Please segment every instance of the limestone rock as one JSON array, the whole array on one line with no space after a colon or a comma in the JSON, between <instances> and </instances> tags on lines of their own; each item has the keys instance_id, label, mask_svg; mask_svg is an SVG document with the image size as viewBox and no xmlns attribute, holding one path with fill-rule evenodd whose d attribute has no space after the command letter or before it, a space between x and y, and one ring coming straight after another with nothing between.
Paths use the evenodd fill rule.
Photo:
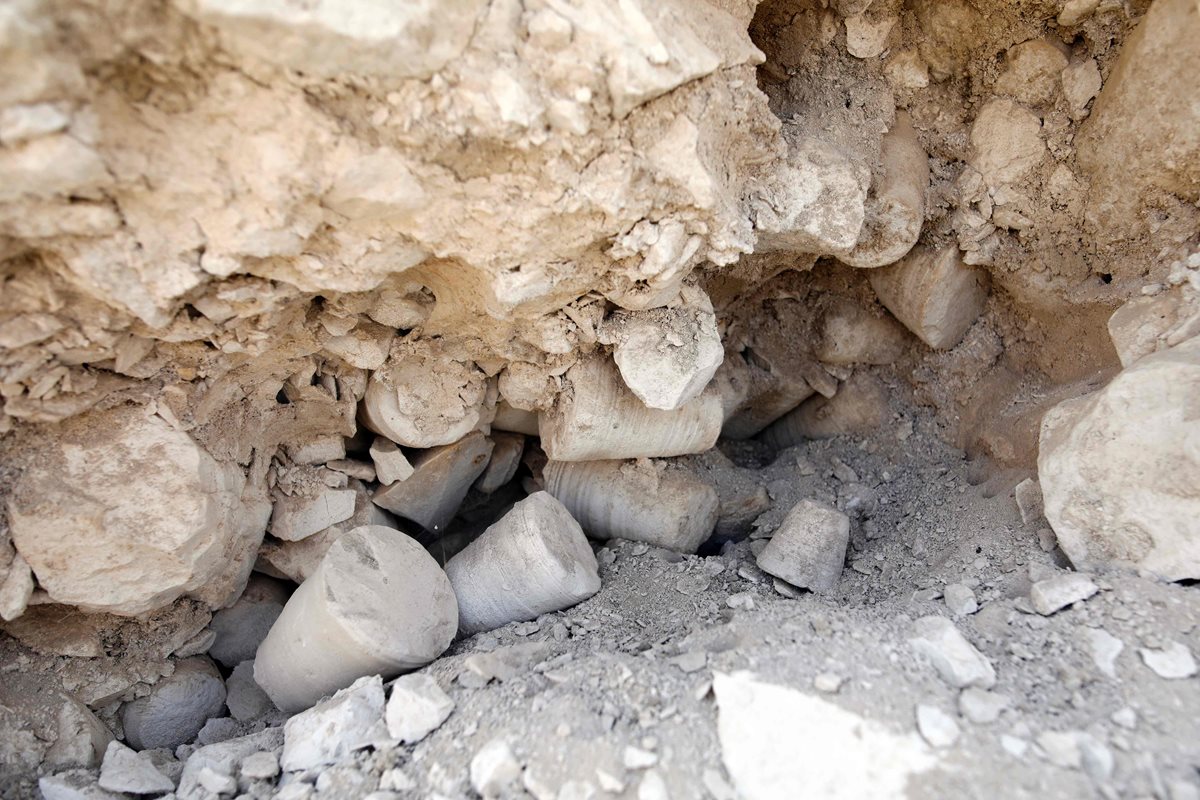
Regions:
<instances>
[{"instance_id":1,"label":"limestone rock","mask_svg":"<svg viewBox=\"0 0 1200 800\"><path fill-rule=\"evenodd\" d=\"M544 472L546 491L562 503L590 537L601 540L620 538L642 542L684 553L693 553L712 533L718 516L719 498L713 486L687 470L673 467L669 462L640 461L548 462Z\"/></svg>"},{"instance_id":2,"label":"limestone rock","mask_svg":"<svg viewBox=\"0 0 1200 800\"><path fill-rule=\"evenodd\" d=\"M766 572L782 579L793 585L820 593L828 593L836 587L844 564L849 538L850 521L845 515L809 500L803 500L791 509L766 546L757 556L757 565Z\"/></svg>"},{"instance_id":3,"label":"limestone rock","mask_svg":"<svg viewBox=\"0 0 1200 800\"><path fill-rule=\"evenodd\" d=\"M471 759L469 770L471 786L481 797L488 798L504 796L505 790L521 776L521 766L508 743L503 739L493 739L485 744Z\"/></svg>"},{"instance_id":4,"label":"limestone rock","mask_svg":"<svg viewBox=\"0 0 1200 800\"><path fill-rule=\"evenodd\" d=\"M542 614L572 606L594 595L600 588L597 562L579 525L561 503L547 492L537 492L518 503L503 517L446 564L446 571L458 600L460 628L466 632L486 631L513 622L533 619Z\"/></svg>"},{"instance_id":5,"label":"limestone rock","mask_svg":"<svg viewBox=\"0 0 1200 800\"><path fill-rule=\"evenodd\" d=\"M269 530L272 536L283 541L298 541L352 517L355 507L355 491L320 486L311 495L282 495L275 500Z\"/></svg>"},{"instance_id":6,"label":"limestone rock","mask_svg":"<svg viewBox=\"0 0 1200 800\"><path fill-rule=\"evenodd\" d=\"M259 571L299 583L303 582L317 567L327 551L339 538L355 528L370 525L397 528L398 524L394 517L372 502L371 495L361 481L350 479L347 487L355 493L354 512L349 518L298 541L281 541L268 536L259 551L256 567Z\"/></svg>"},{"instance_id":7,"label":"limestone rock","mask_svg":"<svg viewBox=\"0 0 1200 800\"><path fill-rule=\"evenodd\" d=\"M462 52L475 26L475 19L485 4L480 0L461 0L436 6L382 7L360 0L347 6L331 2L317 2L300 8L268 0L248 4L218 0L178 0L177 5L188 14L219 29L224 43L235 51L303 72L331 77L350 72L391 77L428 77Z\"/></svg>"},{"instance_id":8,"label":"limestone rock","mask_svg":"<svg viewBox=\"0 0 1200 800\"><path fill-rule=\"evenodd\" d=\"M1116 376L1103 390L1059 404L1042 419L1038 465L1045 503L1045 513L1063 551L1077 569L1088 570L1114 563L1133 564L1171 581L1200 577L1200 452L1195 444L1200 430L1195 404L1200 394L1200 339L1194 339L1142 358Z\"/></svg>"},{"instance_id":9,"label":"limestone rock","mask_svg":"<svg viewBox=\"0 0 1200 800\"><path fill-rule=\"evenodd\" d=\"M1030 591L1030 599L1036 611L1043 615L1049 615L1070 605L1087 599L1099 591L1095 583L1087 576L1076 573L1070 573L1035 582Z\"/></svg>"},{"instance_id":10,"label":"limestone rock","mask_svg":"<svg viewBox=\"0 0 1200 800\"><path fill-rule=\"evenodd\" d=\"M476 490L485 494L491 494L510 482L514 477L520 465L525 446L525 436L518 434L494 431L491 436L494 446L486 468L473 486Z\"/></svg>"},{"instance_id":11,"label":"limestone rock","mask_svg":"<svg viewBox=\"0 0 1200 800\"><path fill-rule=\"evenodd\" d=\"M294 464L309 465L323 464L332 460L342 459L346 457L345 441L342 436L332 435L324 435L300 444L289 444L286 448L289 457Z\"/></svg>"},{"instance_id":12,"label":"limestone rock","mask_svg":"<svg viewBox=\"0 0 1200 800\"><path fill-rule=\"evenodd\" d=\"M0 584L0 619L11 621L22 615L25 611L33 594L35 584L32 570L21 554L17 554L14 558Z\"/></svg>"},{"instance_id":13,"label":"limestone rock","mask_svg":"<svg viewBox=\"0 0 1200 800\"><path fill-rule=\"evenodd\" d=\"M379 675L393 676L431 662L450 645L458 626L458 607L449 581L433 558L417 542L397 530L378 526L364 526L342 536L332 545L318 568L293 594L256 654L253 677L281 711L297 711L364 676Z\"/></svg>"},{"instance_id":14,"label":"limestone rock","mask_svg":"<svg viewBox=\"0 0 1200 800\"><path fill-rule=\"evenodd\" d=\"M90 610L133 616L168 604L176 598L190 593L217 605L232 601L246 580L265 527L265 517L238 465L217 462L186 434L173 429L159 416L147 416L143 409L127 407L74 420L59 433L61 445L48 438L17 481L7 505L13 541L52 600Z\"/></svg>"},{"instance_id":15,"label":"limestone rock","mask_svg":"<svg viewBox=\"0 0 1200 800\"><path fill-rule=\"evenodd\" d=\"M870 272L871 284L880 300L906 327L932 348L949 349L957 345L983 310L988 294L987 276L980 271L964 265L957 247L950 246L940 249L916 248L896 265Z\"/></svg>"},{"instance_id":16,"label":"limestone rock","mask_svg":"<svg viewBox=\"0 0 1200 800\"><path fill-rule=\"evenodd\" d=\"M201 779L206 770L219 770L219 774L229 775L247 758L258 752L275 750L283 745L285 736L284 727L272 727L254 734L199 748L188 757L179 781L177 795L180 800L206 800L210 795L201 784Z\"/></svg>"},{"instance_id":17,"label":"limestone rock","mask_svg":"<svg viewBox=\"0 0 1200 800\"><path fill-rule=\"evenodd\" d=\"M1157 675L1162 678L1172 680L1186 679L1196 675L1198 670L1196 662L1189 648L1182 643L1171 641L1167 646L1157 650L1148 648L1139 648L1139 653L1144 663Z\"/></svg>"},{"instance_id":18,"label":"limestone rock","mask_svg":"<svg viewBox=\"0 0 1200 800\"><path fill-rule=\"evenodd\" d=\"M453 711L454 701L441 689L436 680L424 673L414 673L400 677L393 683L385 714L388 734L406 744L412 744L422 740L445 721Z\"/></svg>"},{"instance_id":19,"label":"limestone rock","mask_svg":"<svg viewBox=\"0 0 1200 800\"><path fill-rule=\"evenodd\" d=\"M360 745L382 738L386 735L383 723L384 695L382 681L379 676L366 676L359 679L349 686L336 692L332 697L289 719L284 728L284 744L280 764L283 770L291 772L322 767L334 763Z\"/></svg>"},{"instance_id":20,"label":"limestone rock","mask_svg":"<svg viewBox=\"0 0 1200 800\"><path fill-rule=\"evenodd\" d=\"M1200 332L1200 304L1187 303L1181 291L1172 291L1150 297L1139 297L1128 301L1114 312L1108 322L1108 330L1123 367L1128 367L1142 357L1176 343L1183 341Z\"/></svg>"},{"instance_id":21,"label":"limestone rock","mask_svg":"<svg viewBox=\"0 0 1200 800\"><path fill-rule=\"evenodd\" d=\"M981 109L971 129L972 154L970 162L983 176L988 186L997 187L1016 182L1041 163L1046 153L1046 146L1041 135L1042 121L1030 110L1009 99L992 99Z\"/></svg>"},{"instance_id":22,"label":"limestone rock","mask_svg":"<svg viewBox=\"0 0 1200 800\"><path fill-rule=\"evenodd\" d=\"M119 800L123 796L105 790L100 787L94 774L85 770L73 770L43 777L37 782L44 800Z\"/></svg>"},{"instance_id":23,"label":"limestone rock","mask_svg":"<svg viewBox=\"0 0 1200 800\"><path fill-rule=\"evenodd\" d=\"M724 353L711 302L701 289L684 286L680 305L664 309L636 312L619 311L606 320L600 332L600 341L614 344L613 358L626 385L649 409L674 410L699 397L723 360Z\"/></svg>"},{"instance_id":24,"label":"limestone rock","mask_svg":"<svg viewBox=\"0 0 1200 800\"><path fill-rule=\"evenodd\" d=\"M722 759L739 796L745 800L769 800L792 796L798 786L822 798L904 798L909 782L938 763L915 734L901 735L876 722L846 710L831 701L760 681L748 673L723 674L714 672L713 687L718 709L718 729Z\"/></svg>"},{"instance_id":25,"label":"limestone rock","mask_svg":"<svg viewBox=\"0 0 1200 800\"><path fill-rule=\"evenodd\" d=\"M486 376L474 365L450 360L447 353L434 345L394 353L390 362L371 376L361 410L362 421L371 430L401 445L418 448L426 448L449 444L459 440L474 430L484 421L487 381Z\"/></svg>"},{"instance_id":26,"label":"limestone rock","mask_svg":"<svg viewBox=\"0 0 1200 800\"><path fill-rule=\"evenodd\" d=\"M795 136L788 138L788 161L771 182L763 186L754 208L755 227L758 232L758 252L782 251L825 254L848 252L857 244L864 223L868 177L859 171L840 150L818 139Z\"/></svg>"},{"instance_id":27,"label":"limestone rock","mask_svg":"<svg viewBox=\"0 0 1200 800\"><path fill-rule=\"evenodd\" d=\"M1092 179L1087 211L1088 232L1103 241L1120 240L1144 231L1148 220L1137 210L1146 197L1160 191L1195 200L1200 182L1200 84L1190 79L1200 68L1200 54L1190 45L1200 34L1200 19L1191 0L1170 0L1153 4L1121 47L1120 53L1087 119L1076 136L1077 162Z\"/></svg>"},{"instance_id":28,"label":"limestone rock","mask_svg":"<svg viewBox=\"0 0 1200 800\"><path fill-rule=\"evenodd\" d=\"M37 770L42 764L47 768L87 767L97 766L113 736L106 726L76 697L63 690L57 681L50 676L30 675L10 671L0 685L0 772L17 773Z\"/></svg>"},{"instance_id":29,"label":"limestone rock","mask_svg":"<svg viewBox=\"0 0 1200 800\"><path fill-rule=\"evenodd\" d=\"M996 678L994 669L991 664L959 631L950 620L939 616L928 616L916 620L913 626L913 634L909 641L916 651L928 658L943 680L955 688L976 687L989 690L995 683Z\"/></svg>"},{"instance_id":30,"label":"limestone rock","mask_svg":"<svg viewBox=\"0 0 1200 800\"><path fill-rule=\"evenodd\" d=\"M403 520L411 520L432 533L439 534L454 516L471 486L485 470L494 447L492 440L475 430L454 443L424 451L414 459L414 472L410 477L378 489L371 498L375 504L392 512Z\"/></svg>"},{"instance_id":31,"label":"limestone rock","mask_svg":"<svg viewBox=\"0 0 1200 800\"><path fill-rule=\"evenodd\" d=\"M102 788L115 792L127 792L135 794L158 794L175 791L175 783L158 770L149 758L143 754L135 752L121 743L112 741L106 750L100 773L99 784Z\"/></svg>"},{"instance_id":32,"label":"limestone rock","mask_svg":"<svg viewBox=\"0 0 1200 800\"><path fill-rule=\"evenodd\" d=\"M1009 49L1007 56L1007 67L996 81L996 91L1028 105L1034 106L1051 101L1058 86L1060 74L1068 65L1067 58L1062 49L1049 39L1037 39L1018 44Z\"/></svg>"},{"instance_id":33,"label":"limestone rock","mask_svg":"<svg viewBox=\"0 0 1200 800\"><path fill-rule=\"evenodd\" d=\"M921 735L929 745L935 748L948 748L956 743L960 735L960 729L953 717L936 707L924 704L919 704L916 710L917 727Z\"/></svg>"},{"instance_id":34,"label":"limestone rock","mask_svg":"<svg viewBox=\"0 0 1200 800\"><path fill-rule=\"evenodd\" d=\"M289 594L288 589L280 582L265 576L252 575L241 598L231 607L215 612L208 627L217 635L207 654L226 667L232 667L252 658L259 645L282 610Z\"/></svg>"},{"instance_id":35,"label":"limestone rock","mask_svg":"<svg viewBox=\"0 0 1200 800\"><path fill-rule=\"evenodd\" d=\"M176 663L174 673L155 684L148 695L126 704L122 709L121 716L127 742L134 748L141 750L164 747L172 749L193 739L209 718L221 716L225 703L226 695L224 682L212 662L202 657L194 657Z\"/></svg>"},{"instance_id":36,"label":"limestone rock","mask_svg":"<svg viewBox=\"0 0 1200 800\"><path fill-rule=\"evenodd\" d=\"M873 313L862 306L849 300L839 299L826 309L819 324L814 354L823 363L839 365L867 364L878 365L895 363L911 340L895 319L883 313Z\"/></svg>"},{"instance_id":37,"label":"limestone rock","mask_svg":"<svg viewBox=\"0 0 1200 800\"><path fill-rule=\"evenodd\" d=\"M571 389L559 396L554 409L540 414L539 425L543 448L549 459L563 461L588 461L608 459L670 456L701 452L710 448L719 436L723 418L722 402L715 393L705 393L672 411L647 408L623 383L615 366L608 359L593 357L575 365L565 374Z\"/></svg>"},{"instance_id":38,"label":"limestone rock","mask_svg":"<svg viewBox=\"0 0 1200 800\"><path fill-rule=\"evenodd\" d=\"M375 467L377 479L384 487L399 481L405 480L413 474L414 469L404 454L395 443L383 437L376 437L370 448L370 454Z\"/></svg>"}]
</instances>

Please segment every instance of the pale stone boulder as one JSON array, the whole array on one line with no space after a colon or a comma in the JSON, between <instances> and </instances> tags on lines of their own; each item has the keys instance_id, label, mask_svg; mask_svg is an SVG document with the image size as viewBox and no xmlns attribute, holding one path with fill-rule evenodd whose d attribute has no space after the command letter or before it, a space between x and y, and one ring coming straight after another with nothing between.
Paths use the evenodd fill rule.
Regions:
<instances>
[{"instance_id":1,"label":"pale stone boulder","mask_svg":"<svg viewBox=\"0 0 1200 800\"><path fill-rule=\"evenodd\" d=\"M372 374L361 407L361 421L372 431L406 447L426 448L449 444L459 440L486 421L487 379L483 372L473 364L452 360L439 346L425 344L402 352L394 351L388 364Z\"/></svg>"},{"instance_id":2,"label":"pale stone boulder","mask_svg":"<svg viewBox=\"0 0 1200 800\"><path fill-rule=\"evenodd\" d=\"M148 695L128 703L122 708L121 715L127 743L136 749L174 748L191 741L210 718L222 716L226 695L224 681L211 661L203 657L194 657L176 663L174 672L154 685Z\"/></svg>"},{"instance_id":3,"label":"pale stone boulder","mask_svg":"<svg viewBox=\"0 0 1200 800\"><path fill-rule=\"evenodd\" d=\"M531 436L539 436L538 412L517 408L503 400L498 403L495 417L492 423L493 430L505 431L524 434Z\"/></svg>"},{"instance_id":4,"label":"pale stone boulder","mask_svg":"<svg viewBox=\"0 0 1200 800\"><path fill-rule=\"evenodd\" d=\"M256 682L253 675L254 663L252 659L237 665L226 680L226 701L231 717L239 721L249 721L257 719L275 708L270 699Z\"/></svg>"},{"instance_id":5,"label":"pale stone boulder","mask_svg":"<svg viewBox=\"0 0 1200 800\"><path fill-rule=\"evenodd\" d=\"M1200 392L1200 337L1141 358L1116 376L1105 388L1086 396L1066 401L1048 412L1042 421L1038 465L1046 515L1064 552L1077 569L1090 570L1112 564L1135 566L1171 581L1200 578L1200 414L1196 408Z\"/></svg>"},{"instance_id":6,"label":"pale stone boulder","mask_svg":"<svg viewBox=\"0 0 1200 800\"><path fill-rule=\"evenodd\" d=\"M414 458L414 473L406 479L378 489L372 497L373 503L397 515L403 520L410 520L417 523L431 533L440 533L453 518L471 486L486 469L494 447L492 440L475 430L452 444L426 450Z\"/></svg>"},{"instance_id":7,"label":"pale stone boulder","mask_svg":"<svg viewBox=\"0 0 1200 800\"><path fill-rule=\"evenodd\" d=\"M293 463L304 465L316 465L339 459L344 459L346 455L345 441L343 437L336 435L327 435L315 438L306 442L287 445L285 449Z\"/></svg>"},{"instance_id":8,"label":"pale stone boulder","mask_svg":"<svg viewBox=\"0 0 1200 800\"><path fill-rule=\"evenodd\" d=\"M714 487L687 469L674 467L669 463L640 459L636 461L549 462L543 471L546 491L562 503L590 537L602 540L617 538L639 541L684 553L693 553L712 534L718 517L719 499Z\"/></svg>"},{"instance_id":9,"label":"pale stone boulder","mask_svg":"<svg viewBox=\"0 0 1200 800\"><path fill-rule=\"evenodd\" d=\"M849 542L850 521L846 515L809 500L803 500L791 509L756 560L762 570L795 586L819 593L830 593L836 586L842 571Z\"/></svg>"},{"instance_id":10,"label":"pale stone boulder","mask_svg":"<svg viewBox=\"0 0 1200 800\"><path fill-rule=\"evenodd\" d=\"M626 385L648 408L674 410L699 397L725 357L711 302L702 289L688 286L681 292L679 304L674 307L637 312L619 311L608 318L601 327L598 336L600 342L614 345L613 358Z\"/></svg>"},{"instance_id":11,"label":"pale stone boulder","mask_svg":"<svg viewBox=\"0 0 1200 800\"><path fill-rule=\"evenodd\" d=\"M957 247L949 246L940 249L916 248L897 264L870 272L870 282L881 303L912 332L934 349L950 349L958 343L982 312L988 296L987 274L964 264Z\"/></svg>"},{"instance_id":12,"label":"pale stone boulder","mask_svg":"<svg viewBox=\"0 0 1200 800\"><path fill-rule=\"evenodd\" d=\"M127 407L85 415L65 424L54 439L46 438L16 482L7 504L13 542L52 601L92 610L132 616L164 606L182 595L192 595L219 607L235 600L245 582L264 531L269 510L258 487L248 487L244 473L236 464L218 462L186 434L142 409Z\"/></svg>"},{"instance_id":13,"label":"pale stone boulder","mask_svg":"<svg viewBox=\"0 0 1200 800\"><path fill-rule=\"evenodd\" d=\"M367 675L397 675L430 662L448 647L458 627L458 607L451 584L435 560L415 541L397 530L378 526L364 526L342 536L331 546L317 570L295 592L255 655L254 678L281 711L306 709L321 698Z\"/></svg>"},{"instance_id":14,"label":"pale stone boulder","mask_svg":"<svg viewBox=\"0 0 1200 800\"><path fill-rule=\"evenodd\" d=\"M361 677L348 687L339 690L330 698L289 719L284 728L284 742L280 765L284 771L293 772L331 765L350 753L357 746L387 738L383 722L384 696L382 681L378 675Z\"/></svg>"},{"instance_id":15,"label":"pale stone boulder","mask_svg":"<svg viewBox=\"0 0 1200 800\"><path fill-rule=\"evenodd\" d=\"M1128 301L1113 313L1106 325L1123 367L1128 367L1142 357L1200 334L1200 302L1189 302L1180 289L1153 296L1135 298Z\"/></svg>"},{"instance_id":16,"label":"pale stone boulder","mask_svg":"<svg viewBox=\"0 0 1200 800\"><path fill-rule=\"evenodd\" d=\"M581 528L562 504L547 492L538 492L515 504L511 510L447 563L446 570L458 601L460 627L467 634L490 630L512 622L527 620L574 605L592 596L600 589L597 561Z\"/></svg>"},{"instance_id":17,"label":"pale stone boulder","mask_svg":"<svg viewBox=\"0 0 1200 800\"><path fill-rule=\"evenodd\" d=\"M788 158L771 179L762 183L752 204L752 213L758 237L757 252L787 252L829 254L849 252L857 243L864 223L867 187L871 176L858 168L837 148L816 138L793 136L788 138Z\"/></svg>"},{"instance_id":18,"label":"pale stone boulder","mask_svg":"<svg viewBox=\"0 0 1200 800\"><path fill-rule=\"evenodd\" d=\"M109 744L104 756L99 779L100 788L115 792L126 792L136 794L160 794L174 791L175 783L156 768L148 756L134 751L119 742L114 741Z\"/></svg>"},{"instance_id":19,"label":"pale stone boulder","mask_svg":"<svg viewBox=\"0 0 1200 800\"><path fill-rule=\"evenodd\" d=\"M721 399L715 392L706 392L677 409L669 411L648 408L625 386L615 365L603 356L593 356L573 366L566 374L570 387L560 395L553 409L539 413L539 424L542 446L549 458L562 461L586 461L624 458L672 456L702 452L711 448L720 434L724 415Z\"/></svg>"},{"instance_id":20,"label":"pale stone boulder","mask_svg":"<svg viewBox=\"0 0 1200 800\"><path fill-rule=\"evenodd\" d=\"M863 434L877 429L887 418L889 411L886 389L880 381L867 373L856 372L843 384L832 398L816 397L810 399L763 431L760 438L779 450L810 439L818 439L841 435Z\"/></svg>"},{"instance_id":21,"label":"pale stone boulder","mask_svg":"<svg viewBox=\"0 0 1200 800\"><path fill-rule=\"evenodd\" d=\"M1050 615L1070 605L1087 599L1098 592L1099 588L1088 576L1076 573L1070 573L1035 582L1030 591L1030 599L1035 610L1041 615Z\"/></svg>"}]
</instances>

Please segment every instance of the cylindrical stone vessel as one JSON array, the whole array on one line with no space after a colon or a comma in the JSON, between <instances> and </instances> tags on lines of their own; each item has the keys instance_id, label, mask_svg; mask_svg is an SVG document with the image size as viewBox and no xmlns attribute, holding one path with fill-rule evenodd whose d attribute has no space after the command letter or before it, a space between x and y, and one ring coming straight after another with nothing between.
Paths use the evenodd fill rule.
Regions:
<instances>
[{"instance_id":1,"label":"cylindrical stone vessel","mask_svg":"<svg viewBox=\"0 0 1200 800\"><path fill-rule=\"evenodd\" d=\"M471 544L449 561L445 569L458 600L459 624L462 631L472 633L494 629L512 622L530 620L544 614L574 605L595 594L600 588L597 562L580 526L561 503L547 492L537 492L518 503Z\"/></svg>"},{"instance_id":2,"label":"cylindrical stone vessel","mask_svg":"<svg viewBox=\"0 0 1200 800\"><path fill-rule=\"evenodd\" d=\"M446 651L458 628L458 606L449 580L432 556L420 544L400 531L382 526L364 526L344 534L331 547L313 574L295 591L258 650L254 670L255 680L281 711L299 712L363 676L378 674L388 678L425 665Z\"/></svg>"},{"instance_id":3,"label":"cylindrical stone vessel","mask_svg":"<svg viewBox=\"0 0 1200 800\"><path fill-rule=\"evenodd\" d=\"M622 538L646 543L684 553L693 553L712 534L718 517L719 499L715 488L686 469L648 460L630 461L611 461L591 462L549 462L544 471L546 490L558 499L579 522L587 534L596 539Z\"/></svg>"}]
</instances>

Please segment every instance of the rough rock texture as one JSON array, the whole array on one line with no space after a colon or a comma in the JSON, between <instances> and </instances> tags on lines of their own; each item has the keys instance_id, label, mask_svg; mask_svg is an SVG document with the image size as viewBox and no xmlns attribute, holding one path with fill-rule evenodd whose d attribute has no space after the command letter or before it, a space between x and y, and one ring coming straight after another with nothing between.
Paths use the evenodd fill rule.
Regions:
<instances>
[{"instance_id":1,"label":"rough rock texture","mask_svg":"<svg viewBox=\"0 0 1200 800\"><path fill-rule=\"evenodd\" d=\"M124 408L61 426L57 438L32 455L8 501L8 513L13 541L52 600L90 610L132 615L158 608L183 595L194 595L217 607L233 601L244 586L265 527L263 496L247 485L244 473L235 465L217 462L187 434L175 429L164 419L137 408Z\"/></svg>"},{"instance_id":2,"label":"rough rock texture","mask_svg":"<svg viewBox=\"0 0 1200 800\"><path fill-rule=\"evenodd\" d=\"M1078 569L1089 569L1114 562L1137 566L1171 580L1200 577L1200 337L1141 358L1095 394L1062 403L1047 415L1042 426L1039 473L1045 500L1045 513L1064 552Z\"/></svg>"}]
</instances>

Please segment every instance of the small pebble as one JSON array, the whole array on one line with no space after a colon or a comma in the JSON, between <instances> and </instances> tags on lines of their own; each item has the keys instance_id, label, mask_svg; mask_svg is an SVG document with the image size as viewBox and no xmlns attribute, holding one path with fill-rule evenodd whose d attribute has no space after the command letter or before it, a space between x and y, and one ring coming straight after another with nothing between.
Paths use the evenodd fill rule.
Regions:
<instances>
[{"instance_id":1,"label":"small pebble","mask_svg":"<svg viewBox=\"0 0 1200 800\"><path fill-rule=\"evenodd\" d=\"M1141 648L1139 652L1144 663L1161 678L1172 680L1189 678L1197 674L1197 665L1191 652L1186 646L1178 642L1171 642L1165 647L1158 650Z\"/></svg>"},{"instance_id":2,"label":"small pebble","mask_svg":"<svg viewBox=\"0 0 1200 800\"><path fill-rule=\"evenodd\" d=\"M954 616L964 616L976 613L979 608L975 594L970 587L960 583L946 585L943 591L943 596L947 607Z\"/></svg>"},{"instance_id":3,"label":"small pebble","mask_svg":"<svg viewBox=\"0 0 1200 800\"><path fill-rule=\"evenodd\" d=\"M950 715L933 706L921 704L917 706L916 713L918 730L927 743L934 748L946 748L951 746L958 740L960 733L959 726Z\"/></svg>"},{"instance_id":4,"label":"small pebble","mask_svg":"<svg viewBox=\"0 0 1200 800\"><path fill-rule=\"evenodd\" d=\"M843 677L834 673L826 672L818 674L813 681L814 688L824 693L833 694L839 691L844 681Z\"/></svg>"}]
</instances>

